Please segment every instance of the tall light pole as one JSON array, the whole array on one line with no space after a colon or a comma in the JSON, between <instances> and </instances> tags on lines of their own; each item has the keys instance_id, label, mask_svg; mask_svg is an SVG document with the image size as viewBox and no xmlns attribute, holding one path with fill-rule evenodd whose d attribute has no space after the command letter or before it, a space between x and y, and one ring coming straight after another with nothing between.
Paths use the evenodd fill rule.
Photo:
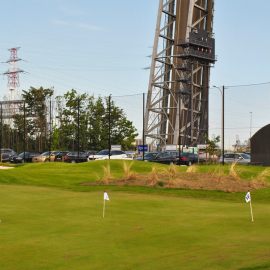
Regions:
<instances>
[{"instance_id":1,"label":"tall light pole","mask_svg":"<svg viewBox=\"0 0 270 270\"><path fill-rule=\"evenodd\" d=\"M252 112L248 112L250 113L250 138L251 140L252 132Z\"/></svg>"},{"instance_id":2,"label":"tall light pole","mask_svg":"<svg viewBox=\"0 0 270 270\"><path fill-rule=\"evenodd\" d=\"M221 122L222 122L221 143L222 150L223 164L224 166L224 98L225 94L224 90L228 88L224 86L223 87L222 91L219 87L215 86L212 86L215 88L219 89L221 93L222 97L222 118Z\"/></svg>"}]
</instances>

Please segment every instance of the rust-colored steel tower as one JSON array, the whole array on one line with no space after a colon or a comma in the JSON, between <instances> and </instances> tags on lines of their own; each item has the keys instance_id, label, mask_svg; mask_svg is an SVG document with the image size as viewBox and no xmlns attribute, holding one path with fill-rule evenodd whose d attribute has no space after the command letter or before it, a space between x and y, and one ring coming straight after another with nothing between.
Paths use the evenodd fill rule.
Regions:
<instances>
[{"instance_id":1,"label":"rust-colored steel tower","mask_svg":"<svg viewBox=\"0 0 270 270\"><path fill-rule=\"evenodd\" d=\"M215 42L213 34L213 22L214 0L159 0L159 6L152 59L145 115L145 137L146 141L154 146L163 146L167 144L195 146L198 143L204 143L204 136L208 136L208 126L209 110L208 106L209 94L210 69L216 61L215 50Z\"/></svg>"}]
</instances>

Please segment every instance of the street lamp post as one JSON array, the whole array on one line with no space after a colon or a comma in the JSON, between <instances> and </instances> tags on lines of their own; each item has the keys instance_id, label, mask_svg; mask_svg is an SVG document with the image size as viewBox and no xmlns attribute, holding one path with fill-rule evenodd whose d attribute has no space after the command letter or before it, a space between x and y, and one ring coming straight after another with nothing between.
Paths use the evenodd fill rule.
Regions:
<instances>
[{"instance_id":1,"label":"street lamp post","mask_svg":"<svg viewBox=\"0 0 270 270\"><path fill-rule=\"evenodd\" d=\"M180 164L181 147L181 126L180 128L181 122L181 103L182 93L179 89L179 91L177 91L174 93L179 95L178 105L179 115L179 132L178 136L179 150L178 148L179 154L178 152L179 156L179 166Z\"/></svg>"},{"instance_id":2,"label":"street lamp post","mask_svg":"<svg viewBox=\"0 0 270 270\"><path fill-rule=\"evenodd\" d=\"M224 86L223 87L222 91L219 87L215 86L212 86L215 88L219 89L221 93L222 97L222 121L221 119L222 125L222 131L221 142L222 150L223 166L224 164L224 102L225 92L224 90L228 88Z\"/></svg>"},{"instance_id":3,"label":"street lamp post","mask_svg":"<svg viewBox=\"0 0 270 270\"><path fill-rule=\"evenodd\" d=\"M252 132L252 112L248 112L250 113L250 138L251 140Z\"/></svg>"}]
</instances>

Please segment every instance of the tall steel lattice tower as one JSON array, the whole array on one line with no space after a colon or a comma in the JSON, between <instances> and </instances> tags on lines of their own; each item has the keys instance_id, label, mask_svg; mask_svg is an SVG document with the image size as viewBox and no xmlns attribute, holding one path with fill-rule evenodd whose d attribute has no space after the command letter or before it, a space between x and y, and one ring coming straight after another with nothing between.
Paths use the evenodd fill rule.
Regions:
<instances>
[{"instance_id":1,"label":"tall steel lattice tower","mask_svg":"<svg viewBox=\"0 0 270 270\"><path fill-rule=\"evenodd\" d=\"M209 109L208 105L209 95L210 67L216 62L215 49L215 42L213 34L213 22L214 0L159 0L159 6L152 59L145 115L145 137L146 141L154 146L158 145L163 146L167 144L195 146L198 143L204 143L204 136L208 136L208 129Z\"/></svg>"},{"instance_id":2,"label":"tall steel lattice tower","mask_svg":"<svg viewBox=\"0 0 270 270\"><path fill-rule=\"evenodd\" d=\"M11 52L10 59L5 63L9 63L9 68L3 75L8 75L7 92L5 96L5 101L1 101L3 113L3 119L7 119L5 121L11 128L13 125L13 119L12 119L14 115L15 114L19 112L19 106L21 102L20 84L19 77L19 73L25 72L24 71L18 68L18 63L21 59L18 58L17 53L19 47L15 47L17 48L12 48L8 50Z\"/></svg>"},{"instance_id":3,"label":"tall steel lattice tower","mask_svg":"<svg viewBox=\"0 0 270 270\"><path fill-rule=\"evenodd\" d=\"M24 71L18 68L18 61L22 60L17 57L17 52L19 49L19 47L15 47L17 48L12 48L8 50L11 52L10 59L5 63L9 63L10 65L9 70L4 73L3 75L7 75L8 77L7 90L6 98L8 101L19 100L21 99L20 88L19 73L25 72Z\"/></svg>"}]
</instances>

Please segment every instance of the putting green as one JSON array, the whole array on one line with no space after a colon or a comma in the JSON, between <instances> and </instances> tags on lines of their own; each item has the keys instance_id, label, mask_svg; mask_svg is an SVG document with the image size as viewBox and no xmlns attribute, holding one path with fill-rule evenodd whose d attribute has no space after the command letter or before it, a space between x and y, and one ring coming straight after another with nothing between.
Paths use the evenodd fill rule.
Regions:
<instances>
[{"instance_id":1,"label":"putting green","mask_svg":"<svg viewBox=\"0 0 270 270\"><path fill-rule=\"evenodd\" d=\"M264 266L269 263L270 249L270 204L261 204L253 202L254 217L255 221L251 222L249 205L243 199L243 203L225 202L164 196L117 192L108 192L111 201L106 203L105 219L102 218L103 192L77 192L38 187L0 185L0 192L0 255L1 269L143 269L260 269L254 265ZM251 265L255 268L244 268Z\"/></svg>"}]
</instances>

